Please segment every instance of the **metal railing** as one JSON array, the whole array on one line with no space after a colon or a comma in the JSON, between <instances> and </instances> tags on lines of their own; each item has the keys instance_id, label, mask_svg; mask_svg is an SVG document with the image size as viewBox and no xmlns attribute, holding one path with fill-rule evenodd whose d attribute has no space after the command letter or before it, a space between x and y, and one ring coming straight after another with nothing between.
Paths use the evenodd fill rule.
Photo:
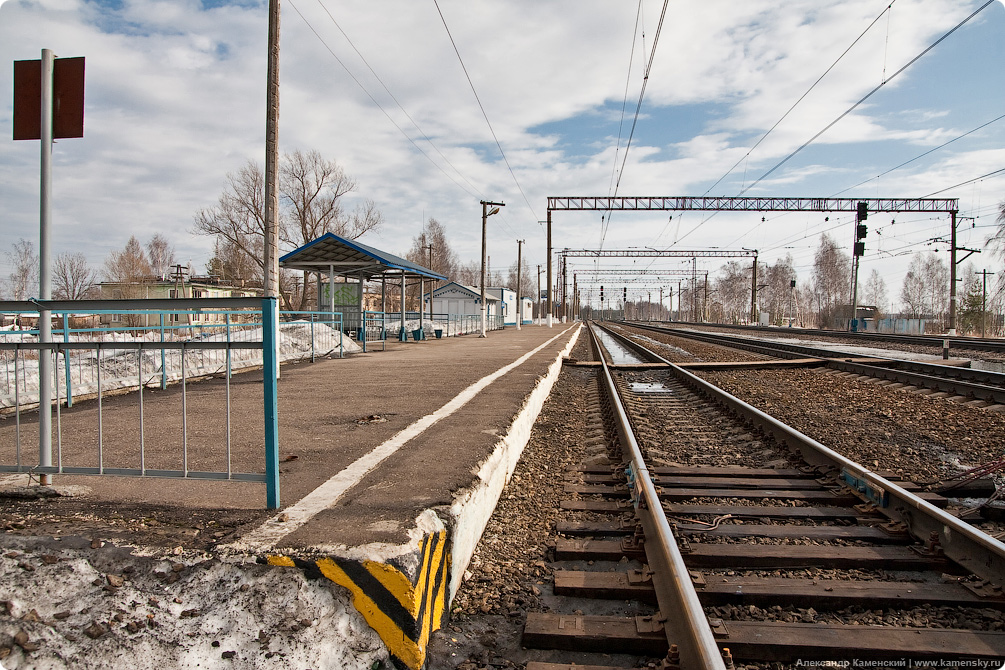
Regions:
<instances>
[{"instance_id":1,"label":"metal railing","mask_svg":"<svg viewBox=\"0 0 1005 670\"><path fill-rule=\"evenodd\" d=\"M5 395L0 393L14 422L0 428L0 472L220 479L266 483L268 507L279 507L277 380L280 347L278 310L275 298L218 298L206 299L114 300L0 302L0 312L16 314L21 322L43 310L62 316L63 328L54 331L52 342L39 342L38 331L4 331L0 341L0 363L4 368ZM235 368L260 366L263 372L261 397L265 454L264 472L235 472L231 374ZM179 381L180 435L158 433L153 450L145 430L146 388L166 389L170 380ZM217 436L209 443L193 449L188 385L193 378L220 374L223 388L200 389L200 405L222 405L221 412L208 411L198 432ZM122 412L116 412L114 438L109 441L104 406L111 391L137 389L138 423L122 426ZM160 324L155 328L69 328L71 316L76 315L118 314L148 322L152 314ZM37 464L29 463L24 452L23 415L34 407L41 427L50 424L40 420L55 411L55 423L49 436L39 429ZM45 356L52 362L52 396L47 400L40 397L40 372ZM94 404L64 421L63 406L71 409L73 393L94 398ZM315 320L293 322L293 329L314 329ZM253 452L246 437L240 442L242 456ZM96 436L93 448L83 445ZM241 404L248 405L247 394L242 394ZM335 332L341 342L341 322ZM176 467L157 467L163 461ZM80 424L93 418L90 428ZM311 357L317 355L312 339ZM72 440L64 440L64 433L72 434Z\"/></svg>"}]
</instances>

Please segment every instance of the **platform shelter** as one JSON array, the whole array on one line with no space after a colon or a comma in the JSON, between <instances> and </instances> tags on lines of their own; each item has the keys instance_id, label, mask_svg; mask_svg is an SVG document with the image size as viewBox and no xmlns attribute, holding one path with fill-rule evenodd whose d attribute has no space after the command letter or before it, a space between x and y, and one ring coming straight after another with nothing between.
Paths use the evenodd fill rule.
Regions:
<instances>
[{"instance_id":1,"label":"platform shelter","mask_svg":"<svg viewBox=\"0 0 1005 670\"><path fill-rule=\"evenodd\" d=\"M381 312L387 313L388 286L398 287L400 292L400 338L404 339L406 331L406 293L408 286L419 286L418 295L423 295L425 281L442 281L448 278L413 262L354 240L348 240L332 233L326 234L281 257L280 267L312 273L316 276L319 311L342 313L344 327L355 329L364 327L365 319L364 286L366 282L379 281L381 286ZM422 301L419 300L419 332L424 318ZM337 276L344 280L335 282Z\"/></svg>"}]
</instances>

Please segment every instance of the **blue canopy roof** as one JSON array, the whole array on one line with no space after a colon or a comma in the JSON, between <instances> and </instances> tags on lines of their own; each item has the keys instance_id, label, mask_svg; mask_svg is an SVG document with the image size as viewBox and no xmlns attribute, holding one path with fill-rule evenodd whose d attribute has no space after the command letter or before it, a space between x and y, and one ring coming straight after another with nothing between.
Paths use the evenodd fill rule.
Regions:
<instances>
[{"instance_id":1,"label":"blue canopy roof","mask_svg":"<svg viewBox=\"0 0 1005 670\"><path fill-rule=\"evenodd\" d=\"M280 265L286 268L305 271L333 272L338 275L357 277L361 275L367 280L375 278L400 278L403 271L406 277L439 280L444 280L448 278L415 263L356 241L343 238L331 233L326 234L285 255L280 258Z\"/></svg>"}]
</instances>

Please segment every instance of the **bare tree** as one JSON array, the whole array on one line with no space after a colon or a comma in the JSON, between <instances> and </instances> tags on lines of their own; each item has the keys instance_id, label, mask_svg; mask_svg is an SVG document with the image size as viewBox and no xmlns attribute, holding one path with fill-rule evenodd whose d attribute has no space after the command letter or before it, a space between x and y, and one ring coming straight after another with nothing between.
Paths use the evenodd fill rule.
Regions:
<instances>
[{"instance_id":1,"label":"bare tree","mask_svg":"<svg viewBox=\"0 0 1005 670\"><path fill-rule=\"evenodd\" d=\"M137 282L150 277L152 273L151 267L144 250L135 236L131 236L123 250L111 252L105 262L104 273L107 280L111 282L126 283Z\"/></svg>"},{"instance_id":2,"label":"bare tree","mask_svg":"<svg viewBox=\"0 0 1005 670\"><path fill-rule=\"evenodd\" d=\"M903 282L900 295L902 306L913 318L921 318L926 312L928 306L926 302L927 292L924 281L923 260L916 255L912 260Z\"/></svg>"},{"instance_id":3,"label":"bare tree","mask_svg":"<svg viewBox=\"0 0 1005 670\"><path fill-rule=\"evenodd\" d=\"M463 285L475 287L479 286L481 282L481 268L480 261L471 261L457 266L456 273L456 281Z\"/></svg>"},{"instance_id":4,"label":"bare tree","mask_svg":"<svg viewBox=\"0 0 1005 670\"><path fill-rule=\"evenodd\" d=\"M175 260L174 248L166 238L158 232L148 242L146 248L148 258L152 273L156 276L162 278L167 277L169 271Z\"/></svg>"},{"instance_id":5,"label":"bare tree","mask_svg":"<svg viewBox=\"0 0 1005 670\"><path fill-rule=\"evenodd\" d=\"M79 300L88 297L98 280L98 275L89 265L83 253L77 252L73 253L65 252L56 256L53 266L53 295L56 299Z\"/></svg>"},{"instance_id":6,"label":"bare tree","mask_svg":"<svg viewBox=\"0 0 1005 670\"><path fill-rule=\"evenodd\" d=\"M884 313L887 309L888 300L886 283L883 278L875 268L873 268L863 287L863 298L866 304L877 307L880 313Z\"/></svg>"},{"instance_id":7,"label":"bare tree","mask_svg":"<svg viewBox=\"0 0 1005 670\"><path fill-rule=\"evenodd\" d=\"M254 274L243 278L261 283L264 273L264 237L265 231L264 208L264 178L261 170L255 162L250 160L237 172L227 174L227 185L216 206L201 210L195 215L195 233L213 235L230 257L240 256L254 267ZM242 267L244 263L232 261L232 267Z\"/></svg>"},{"instance_id":8,"label":"bare tree","mask_svg":"<svg viewBox=\"0 0 1005 670\"><path fill-rule=\"evenodd\" d=\"M520 285L517 287L517 264L515 260L511 265L508 270L506 285L512 288L516 293L518 298L526 296L533 296L536 290L536 280L532 277L532 273L529 265L525 257L522 260L522 267L520 273ZM570 291L572 290L570 285Z\"/></svg>"},{"instance_id":9,"label":"bare tree","mask_svg":"<svg viewBox=\"0 0 1005 670\"><path fill-rule=\"evenodd\" d=\"M355 239L382 224L382 216L373 202L367 201L348 213L342 206L341 199L356 188L356 184L335 161L329 161L316 151L298 151L283 156L280 167L279 192L282 209L279 224L279 238L289 251L330 232L348 239ZM264 178L260 165L250 160L238 173L227 174L228 184L215 207L198 211L195 217L195 233L217 236L228 244L231 251L242 254L255 264L257 281L264 277ZM289 308L294 307L286 297L281 274L280 289ZM303 308L307 292L299 292L299 307Z\"/></svg>"},{"instance_id":10,"label":"bare tree","mask_svg":"<svg viewBox=\"0 0 1005 670\"><path fill-rule=\"evenodd\" d=\"M35 251L33 243L27 239L21 238L13 245L11 250L6 255L13 268L9 277L8 283L12 299L17 300L26 300L38 291L39 267L39 256Z\"/></svg>"},{"instance_id":11,"label":"bare tree","mask_svg":"<svg viewBox=\"0 0 1005 670\"><path fill-rule=\"evenodd\" d=\"M751 283L750 274L751 268L736 261L729 261L719 269L720 275L713 280L713 296L721 308L720 318L728 322L737 323L750 312L750 289ZM679 303L682 307L681 311L686 314L690 307L689 296L686 292L684 296L679 296ZM682 316L683 320L691 317Z\"/></svg>"},{"instance_id":12,"label":"bare tree","mask_svg":"<svg viewBox=\"0 0 1005 670\"><path fill-rule=\"evenodd\" d=\"M840 307L850 303L850 259L827 233L821 235L820 244L815 254L812 277L814 301L817 309L817 326L827 327L837 315Z\"/></svg>"},{"instance_id":13,"label":"bare tree","mask_svg":"<svg viewBox=\"0 0 1005 670\"><path fill-rule=\"evenodd\" d=\"M253 260L236 245L225 239L218 237L214 242L214 254L206 267L207 272L224 280L246 280L256 277L256 266Z\"/></svg>"},{"instance_id":14,"label":"bare tree","mask_svg":"<svg viewBox=\"0 0 1005 670\"><path fill-rule=\"evenodd\" d=\"M949 297L949 271L942 259L931 253L924 255L923 267L925 287L928 295L927 300L930 311L934 316L938 316L945 326Z\"/></svg>"},{"instance_id":15,"label":"bare tree","mask_svg":"<svg viewBox=\"0 0 1005 670\"><path fill-rule=\"evenodd\" d=\"M435 218L430 218L421 234L413 238L412 245L406 256L408 260L423 266L449 278L454 276L458 262L456 254L452 249L447 238L445 229Z\"/></svg>"}]
</instances>

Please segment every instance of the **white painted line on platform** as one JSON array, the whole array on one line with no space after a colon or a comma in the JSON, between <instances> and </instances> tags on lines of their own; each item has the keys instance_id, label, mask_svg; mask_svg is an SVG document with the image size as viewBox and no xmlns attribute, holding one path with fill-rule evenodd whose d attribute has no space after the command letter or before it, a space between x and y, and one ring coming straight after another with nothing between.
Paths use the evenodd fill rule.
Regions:
<instances>
[{"instance_id":1,"label":"white painted line on platform","mask_svg":"<svg viewBox=\"0 0 1005 670\"><path fill-rule=\"evenodd\" d=\"M284 521L279 521L274 516L235 542L225 546L235 551L263 552L273 548L282 538L301 527L322 511L332 506L352 487L384 460L393 454L405 444L439 421L453 414L475 397L480 391L499 378L525 362L532 356L569 332L568 328L504 367L470 385L438 410L417 420L342 470L299 501L282 512Z\"/></svg>"}]
</instances>

